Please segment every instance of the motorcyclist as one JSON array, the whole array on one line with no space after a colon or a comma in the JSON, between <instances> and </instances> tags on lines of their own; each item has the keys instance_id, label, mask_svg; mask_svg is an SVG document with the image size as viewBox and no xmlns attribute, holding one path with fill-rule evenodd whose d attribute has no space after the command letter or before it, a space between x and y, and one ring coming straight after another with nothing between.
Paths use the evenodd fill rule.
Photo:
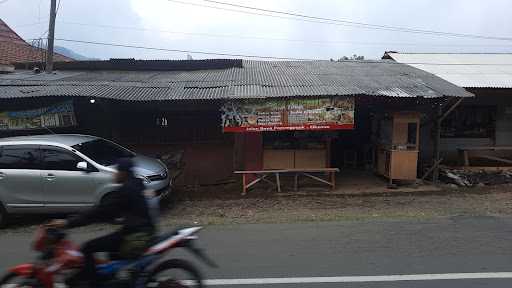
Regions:
<instances>
[{"instance_id":1,"label":"motorcyclist","mask_svg":"<svg viewBox=\"0 0 512 288\"><path fill-rule=\"evenodd\" d=\"M50 225L62 228L71 228L83 226L96 222L106 222L122 217L122 227L116 232L88 241L82 246L81 250L84 255L85 263L82 271L75 276L72 281L87 281L90 287L98 287L98 282L95 264L94 253L105 252L114 253L124 259L132 259L138 257L143 254L155 232L155 227L144 194L145 187L141 179L135 177L133 170L133 163L131 159L127 158L123 158L118 161L117 166L117 171L114 176L114 181L122 185L117 191L107 195L101 204L87 212L75 217L64 220L63 219L51 221Z\"/></svg>"}]
</instances>

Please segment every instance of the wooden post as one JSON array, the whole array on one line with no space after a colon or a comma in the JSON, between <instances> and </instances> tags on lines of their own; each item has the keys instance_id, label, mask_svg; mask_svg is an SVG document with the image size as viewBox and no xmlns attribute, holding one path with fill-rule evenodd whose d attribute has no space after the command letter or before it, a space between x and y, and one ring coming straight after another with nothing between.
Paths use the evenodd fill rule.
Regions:
<instances>
[{"instance_id":1,"label":"wooden post","mask_svg":"<svg viewBox=\"0 0 512 288\"><path fill-rule=\"evenodd\" d=\"M246 175L244 172L242 175L242 184L243 188L242 195L246 195L247 190L246 185Z\"/></svg>"},{"instance_id":2,"label":"wooden post","mask_svg":"<svg viewBox=\"0 0 512 288\"><path fill-rule=\"evenodd\" d=\"M441 127L441 123L442 109L441 105L438 105L436 112L434 124L434 141L433 160L433 164L437 163L439 161L440 157L440 147ZM439 178L439 165L438 165L434 168L433 173L433 182L434 184L438 184Z\"/></svg>"},{"instance_id":3,"label":"wooden post","mask_svg":"<svg viewBox=\"0 0 512 288\"><path fill-rule=\"evenodd\" d=\"M434 148L434 156L432 161L434 165L440 161L440 149L441 127L442 121L456 108L461 104L463 98L459 98L453 105L449 107L447 111L443 113L443 106L439 104L437 108L437 116L436 114L435 119ZM433 183L438 185L439 179L439 165L436 165L433 172Z\"/></svg>"},{"instance_id":4,"label":"wooden post","mask_svg":"<svg viewBox=\"0 0 512 288\"><path fill-rule=\"evenodd\" d=\"M442 115L440 118L441 121L443 121L453 110L459 106L463 99L464 98L459 98L461 99L458 99L454 105L453 105L443 114Z\"/></svg>"},{"instance_id":5,"label":"wooden post","mask_svg":"<svg viewBox=\"0 0 512 288\"><path fill-rule=\"evenodd\" d=\"M469 154L468 150L463 150L463 152L464 166L466 167L470 166L469 159Z\"/></svg>"},{"instance_id":6,"label":"wooden post","mask_svg":"<svg viewBox=\"0 0 512 288\"><path fill-rule=\"evenodd\" d=\"M428 169L426 173L422 176L421 181L424 181L433 171L443 160L444 159L439 159L432 167Z\"/></svg>"},{"instance_id":7,"label":"wooden post","mask_svg":"<svg viewBox=\"0 0 512 288\"><path fill-rule=\"evenodd\" d=\"M281 193L281 189L280 180L279 172L277 172L275 173L276 179L277 189L278 193Z\"/></svg>"},{"instance_id":8,"label":"wooden post","mask_svg":"<svg viewBox=\"0 0 512 288\"><path fill-rule=\"evenodd\" d=\"M329 136L326 141L326 167L324 168L331 168L331 150L332 140Z\"/></svg>"}]
</instances>

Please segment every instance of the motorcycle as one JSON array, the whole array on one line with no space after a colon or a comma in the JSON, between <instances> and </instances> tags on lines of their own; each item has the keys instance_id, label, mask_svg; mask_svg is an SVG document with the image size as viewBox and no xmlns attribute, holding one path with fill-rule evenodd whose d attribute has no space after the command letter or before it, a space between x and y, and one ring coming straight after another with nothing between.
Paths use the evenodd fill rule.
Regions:
<instances>
[{"instance_id":1,"label":"motorcycle","mask_svg":"<svg viewBox=\"0 0 512 288\"><path fill-rule=\"evenodd\" d=\"M203 228L199 227L192 227L164 234L156 238L144 254L136 260L98 260L96 265L97 273L101 282L101 287L146 288L203 287L203 279L198 269L188 261L181 259L167 259L166 256L171 250L183 247L211 267L218 267L201 249L195 246L195 242L198 238L197 233ZM32 249L40 253L35 263L22 264L12 268L8 272L0 281L0 288L13 288L22 287L47 288L62 287L62 282L58 283L57 280L63 280L67 279L79 270L83 262L83 256L78 246L68 239L65 230L43 226L38 229ZM174 274L168 275L165 274L179 272L184 275L183 280Z\"/></svg>"}]
</instances>

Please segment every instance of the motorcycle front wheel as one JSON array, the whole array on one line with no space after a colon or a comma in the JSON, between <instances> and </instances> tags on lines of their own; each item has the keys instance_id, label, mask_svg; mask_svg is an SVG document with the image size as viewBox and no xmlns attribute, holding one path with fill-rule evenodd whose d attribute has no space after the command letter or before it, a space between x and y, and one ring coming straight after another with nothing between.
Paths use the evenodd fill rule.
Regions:
<instances>
[{"instance_id":1,"label":"motorcycle front wheel","mask_svg":"<svg viewBox=\"0 0 512 288\"><path fill-rule=\"evenodd\" d=\"M186 287L203 288L203 279L199 271L190 263L184 260L178 259L171 259L173 260L168 260L161 263L151 271L149 279L146 283L146 288L182 288Z\"/></svg>"},{"instance_id":2,"label":"motorcycle front wheel","mask_svg":"<svg viewBox=\"0 0 512 288\"><path fill-rule=\"evenodd\" d=\"M13 273L9 273L2 278L1 277L0 284L0 288L19 288L23 287L42 288L45 286L37 279L32 277L28 277L20 275Z\"/></svg>"}]
</instances>

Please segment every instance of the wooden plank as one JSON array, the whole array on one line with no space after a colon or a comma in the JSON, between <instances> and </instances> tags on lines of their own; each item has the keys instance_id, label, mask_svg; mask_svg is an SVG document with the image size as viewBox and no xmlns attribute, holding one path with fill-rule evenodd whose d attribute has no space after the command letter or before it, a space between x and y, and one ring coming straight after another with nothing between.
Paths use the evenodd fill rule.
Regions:
<instances>
[{"instance_id":1,"label":"wooden plank","mask_svg":"<svg viewBox=\"0 0 512 288\"><path fill-rule=\"evenodd\" d=\"M402 122L394 121L393 132L392 140L394 145L403 145L407 144L408 128L408 122Z\"/></svg>"},{"instance_id":2,"label":"wooden plank","mask_svg":"<svg viewBox=\"0 0 512 288\"><path fill-rule=\"evenodd\" d=\"M459 152L460 157L462 157L462 164L466 167L470 167L470 159L469 152L472 151L507 151L512 150L512 146L471 146L469 147L464 147L456 148ZM512 164L509 159L502 158L488 155L474 155L473 158L481 158L491 160L498 161L503 163Z\"/></svg>"},{"instance_id":3,"label":"wooden plank","mask_svg":"<svg viewBox=\"0 0 512 288\"><path fill-rule=\"evenodd\" d=\"M466 150L462 150L458 149L458 164L464 166L468 166L467 163L469 163L469 159L465 157L468 155Z\"/></svg>"},{"instance_id":4,"label":"wooden plank","mask_svg":"<svg viewBox=\"0 0 512 288\"><path fill-rule=\"evenodd\" d=\"M246 195L247 191L246 182L246 174L242 174L242 187L243 185L242 195Z\"/></svg>"},{"instance_id":5,"label":"wooden plank","mask_svg":"<svg viewBox=\"0 0 512 288\"><path fill-rule=\"evenodd\" d=\"M271 174L266 174L265 176L261 178L262 180L273 186L277 186L275 185L277 184L265 178L269 175Z\"/></svg>"},{"instance_id":6,"label":"wooden plank","mask_svg":"<svg viewBox=\"0 0 512 288\"><path fill-rule=\"evenodd\" d=\"M248 189L256 184L261 181L264 180L269 181L265 179L266 175L265 176L258 178L254 180L245 186L246 188L247 189Z\"/></svg>"},{"instance_id":7,"label":"wooden plank","mask_svg":"<svg viewBox=\"0 0 512 288\"><path fill-rule=\"evenodd\" d=\"M508 166L499 166L495 167L485 166L472 166L468 167L450 167L454 169L459 169L467 171L482 172L480 171L493 172L500 172L505 171L512 172L512 167Z\"/></svg>"},{"instance_id":8,"label":"wooden plank","mask_svg":"<svg viewBox=\"0 0 512 288\"><path fill-rule=\"evenodd\" d=\"M328 137L330 138L326 139L326 145L325 162L326 164L323 168L332 166L331 165L331 161L332 145L332 138Z\"/></svg>"},{"instance_id":9,"label":"wooden plank","mask_svg":"<svg viewBox=\"0 0 512 288\"><path fill-rule=\"evenodd\" d=\"M247 179L246 176L247 174L243 173L245 174L242 174L243 180L243 184L242 182L243 188L242 195L246 195L249 188L262 181L266 182L272 185L272 186L276 186L278 189L279 192L280 190L280 183L278 178L277 181L278 179L277 185L271 181L265 178L269 175L274 173L268 173L267 173L250 182L249 184L245 184ZM276 173L274 174L278 175L278 173Z\"/></svg>"},{"instance_id":10,"label":"wooden plank","mask_svg":"<svg viewBox=\"0 0 512 288\"><path fill-rule=\"evenodd\" d=\"M321 178L307 173L303 173L303 175L320 182L331 186L331 188L333 184L330 182Z\"/></svg>"},{"instance_id":11,"label":"wooden plank","mask_svg":"<svg viewBox=\"0 0 512 288\"><path fill-rule=\"evenodd\" d=\"M463 151L465 150L470 151L472 151L489 150L493 151L508 150L512 150L512 146L470 146L466 147L460 147L456 149Z\"/></svg>"},{"instance_id":12,"label":"wooden plank","mask_svg":"<svg viewBox=\"0 0 512 288\"><path fill-rule=\"evenodd\" d=\"M419 112L407 111L400 111L402 112L397 112L393 113L393 120L397 122L403 122L407 123L414 122L418 122L420 118L421 114Z\"/></svg>"},{"instance_id":13,"label":"wooden plank","mask_svg":"<svg viewBox=\"0 0 512 288\"><path fill-rule=\"evenodd\" d=\"M421 144L420 137L420 133L421 129L420 126L420 122L418 119L418 122L416 124L416 133L415 138L416 136L416 141L414 147L415 150L420 150L420 142Z\"/></svg>"},{"instance_id":14,"label":"wooden plank","mask_svg":"<svg viewBox=\"0 0 512 288\"><path fill-rule=\"evenodd\" d=\"M473 157L477 158L481 158L491 160L497 161L508 164L512 164L512 160L488 155L480 155L476 156Z\"/></svg>"},{"instance_id":15,"label":"wooden plank","mask_svg":"<svg viewBox=\"0 0 512 288\"><path fill-rule=\"evenodd\" d=\"M280 180L279 173L275 173L276 181L277 185L277 189L278 193L281 193L281 189Z\"/></svg>"},{"instance_id":16,"label":"wooden plank","mask_svg":"<svg viewBox=\"0 0 512 288\"><path fill-rule=\"evenodd\" d=\"M295 165L294 169L299 169L303 168L307 169L316 168L324 168L328 167L326 160L327 158L327 149L311 149L307 150L301 149L295 151Z\"/></svg>"},{"instance_id":17,"label":"wooden plank","mask_svg":"<svg viewBox=\"0 0 512 288\"><path fill-rule=\"evenodd\" d=\"M277 150L265 149L263 152L263 169L266 170L289 169L295 167L295 150Z\"/></svg>"},{"instance_id":18,"label":"wooden plank","mask_svg":"<svg viewBox=\"0 0 512 288\"><path fill-rule=\"evenodd\" d=\"M468 150L465 150L462 152L463 156L463 160L464 166L470 166L469 158L469 154Z\"/></svg>"},{"instance_id":19,"label":"wooden plank","mask_svg":"<svg viewBox=\"0 0 512 288\"><path fill-rule=\"evenodd\" d=\"M383 176L386 176L386 153L388 153L387 150L380 148L379 147L377 154L377 173Z\"/></svg>"},{"instance_id":20,"label":"wooden plank","mask_svg":"<svg viewBox=\"0 0 512 288\"><path fill-rule=\"evenodd\" d=\"M234 171L235 174L261 174L270 173L268 174L279 172L288 171L283 169L284 170L258 170L250 171L252 170L243 171L245 170L238 171Z\"/></svg>"},{"instance_id":21,"label":"wooden plank","mask_svg":"<svg viewBox=\"0 0 512 288\"><path fill-rule=\"evenodd\" d=\"M421 179L422 181L426 179L433 171L433 170L437 168L444 159L442 158L435 162L434 165L428 169L426 173L425 173Z\"/></svg>"},{"instance_id":22,"label":"wooden plank","mask_svg":"<svg viewBox=\"0 0 512 288\"><path fill-rule=\"evenodd\" d=\"M441 157L440 158L441 151L440 153L441 147L441 130L442 120L441 118L443 113L442 112L443 108L440 105L437 110L437 114L432 117L437 120L435 120L435 125L432 127L434 134L433 161L432 162L434 163L438 161ZM440 171L439 167L436 167L433 172L433 178L432 176L433 182L434 184L438 184L439 180Z\"/></svg>"},{"instance_id":23,"label":"wooden plank","mask_svg":"<svg viewBox=\"0 0 512 288\"><path fill-rule=\"evenodd\" d=\"M304 172L308 172L312 173L319 172L340 172L340 168L314 168L310 169L287 169L271 170L267 170L247 171L234 171L235 174L265 174L270 173L268 174L275 173L283 173Z\"/></svg>"},{"instance_id":24,"label":"wooden plank","mask_svg":"<svg viewBox=\"0 0 512 288\"><path fill-rule=\"evenodd\" d=\"M337 168L316 168L314 169L294 169L272 170L250 171L235 171L234 174L241 174L243 178L243 190L242 195L245 195L250 187L262 181L269 183L272 185L276 186L278 193L281 193L282 189L281 188L280 173L296 173L294 181L294 190L297 191L298 189L298 177L300 173L308 177L323 183L330 185L333 190L335 186L335 173L341 171ZM262 174L262 176L256 179L250 183L246 185L246 176L250 174ZM307 173L328 173L328 176L331 181L322 179L321 178ZM276 184L265 178L272 174L274 174L276 178Z\"/></svg>"},{"instance_id":25,"label":"wooden plank","mask_svg":"<svg viewBox=\"0 0 512 288\"><path fill-rule=\"evenodd\" d=\"M319 172L340 172L340 169L338 168L313 168L311 169L288 169L284 172L308 172L312 173Z\"/></svg>"},{"instance_id":26,"label":"wooden plank","mask_svg":"<svg viewBox=\"0 0 512 288\"><path fill-rule=\"evenodd\" d=\"M462 102L464 98L459 98L461 99L458 99L456 103L455 103L441 116L439 120L442 122L447 116L449 116L450 113Z\"/></svg>"},{"instance_id":27,"label":"wooden plank","mask_svg":"<svg viewBox=\"0 0 512 288\"><path fill-rule=\"evenodd\" d=\"M391 166L389 179L405 180L417 180L417 172L418 152L414 151L392 151L391 158Z\"/></svg>"}]
</instances>

